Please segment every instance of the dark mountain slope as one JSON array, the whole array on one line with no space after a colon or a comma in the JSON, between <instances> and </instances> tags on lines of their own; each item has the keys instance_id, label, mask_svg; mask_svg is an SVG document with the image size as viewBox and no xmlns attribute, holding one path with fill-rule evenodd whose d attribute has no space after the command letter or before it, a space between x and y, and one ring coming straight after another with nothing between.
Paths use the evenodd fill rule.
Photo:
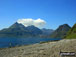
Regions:
<instances>
[{"instance_id":1,"label":"dark mountain slope","mask_svg":"<svg viewBox=\"0 0 76 57\"><path fill-rule=\"evenodd\" d=\"M67 24L62 24L64 25L60 25L51 35L51 38L63 38L69 30L71 27Z\"/></svg>"},{"instance_id":2,"label":"dark mountain slope","mask_svg":"<svg viewBox=\"0 0 76 57\"><path fill-rule=\"evenodd\" d=\"M1 30L0 33L0 37L39 37L40 34L42 34L42 31L38 28L34 26L30 26L26 27L23 25L16 22L16 23L9 27L9 28Z\"/></svg>"}]
</instances>

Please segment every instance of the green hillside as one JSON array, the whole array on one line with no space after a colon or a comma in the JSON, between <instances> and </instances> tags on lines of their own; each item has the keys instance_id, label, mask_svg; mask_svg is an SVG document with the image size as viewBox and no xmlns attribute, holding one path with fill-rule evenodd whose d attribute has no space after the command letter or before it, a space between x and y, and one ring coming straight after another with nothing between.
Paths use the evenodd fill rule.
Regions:
<instances>
[{"instance_id":1,"label":"green hillside","mask_svg":"<svg viewBox=\"0 0 76 57\"><path fill-rule=\"evenodd\" d=\"M75 39L76 37L76 24L74 24L74 26L70 29L65 37L65 38L70 39Z\"/></svg>"}]
</instances>

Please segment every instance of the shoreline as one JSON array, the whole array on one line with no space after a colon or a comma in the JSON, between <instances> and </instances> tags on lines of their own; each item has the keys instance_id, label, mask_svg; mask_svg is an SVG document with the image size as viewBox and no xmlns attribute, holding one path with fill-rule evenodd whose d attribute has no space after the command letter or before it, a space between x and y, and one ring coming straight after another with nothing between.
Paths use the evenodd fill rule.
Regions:
<instances>
[{"instance_id":1,"label":"shoreline","mask_svg":"<svg viewBox=\"0 0 76 57\"><path fill-rule=\"evenodd\" d=\"M76 52L76 39L64 39L59 41L53 42L48 42L40 44L39 43L31 45L23 46L18 47L6 48L0 48L0 57L55 57L53 56L59 57L60 55L59 56L60 50L63 52ZM5 54L5 55L4 56L4 54Z\"/></svg>"}]
</instances>

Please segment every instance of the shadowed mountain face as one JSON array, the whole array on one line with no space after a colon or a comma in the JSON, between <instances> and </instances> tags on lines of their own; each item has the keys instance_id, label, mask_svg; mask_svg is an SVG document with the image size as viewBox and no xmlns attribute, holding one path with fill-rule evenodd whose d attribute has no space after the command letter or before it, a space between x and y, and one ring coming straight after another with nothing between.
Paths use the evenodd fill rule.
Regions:
<instances>
[{"instance_id":1,"label":"shadowed mountain face","mask_svg":"<svg viewBox=\"0 0 76 57\"><path fill-rule=\"evenodd\" d=\"M76 24L74 24L74 26L70 29L65 37L66 38L72 38L70 39L75 38L76 38Z\"/></svg>"},{"instance_id":2,"label":"shadowed mountain face","mask_svg":"<svg viewBox=\"0 0 76 57\"><path fill-rule=\"evenodd\" d=\"M16 23L9 27L9 28L1 30L0 33L0 37L39 37L40 34L42 34L42 31L38 28L32 25L32 26L25 27L25 26L16 22Z\"/></svg>"},{"instance_id":3,"label":"shadowed mountain face","mask_svg":"<svg viewBox=\"0 0 76 57\"><path fill-rule=\"evenodd\" d=\"M52 39L53 38L63 38L67 33L71 27L67 24L64 24L60 26L51 34Z\"/></svg>"}]
</instances>

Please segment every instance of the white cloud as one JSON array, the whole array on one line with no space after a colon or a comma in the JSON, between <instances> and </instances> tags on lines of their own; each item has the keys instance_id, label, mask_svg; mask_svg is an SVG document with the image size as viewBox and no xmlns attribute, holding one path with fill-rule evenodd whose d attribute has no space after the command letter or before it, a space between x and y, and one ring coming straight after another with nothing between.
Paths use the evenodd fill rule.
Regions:
<instances>
[{"instance_id":1,"label":"white cloud","mask_svg":"<svg viewBox=\"0 0 76 57\"><path fill-rule=\"evenodd\" d=\"M36 19L28 18L26 19L19 19L17 22L22 24L27 27L28 26L34 25L34 26L38 27L42 27L47 23L45 21L39 18L35 20Z\"/></svg>"}]
</instances>

